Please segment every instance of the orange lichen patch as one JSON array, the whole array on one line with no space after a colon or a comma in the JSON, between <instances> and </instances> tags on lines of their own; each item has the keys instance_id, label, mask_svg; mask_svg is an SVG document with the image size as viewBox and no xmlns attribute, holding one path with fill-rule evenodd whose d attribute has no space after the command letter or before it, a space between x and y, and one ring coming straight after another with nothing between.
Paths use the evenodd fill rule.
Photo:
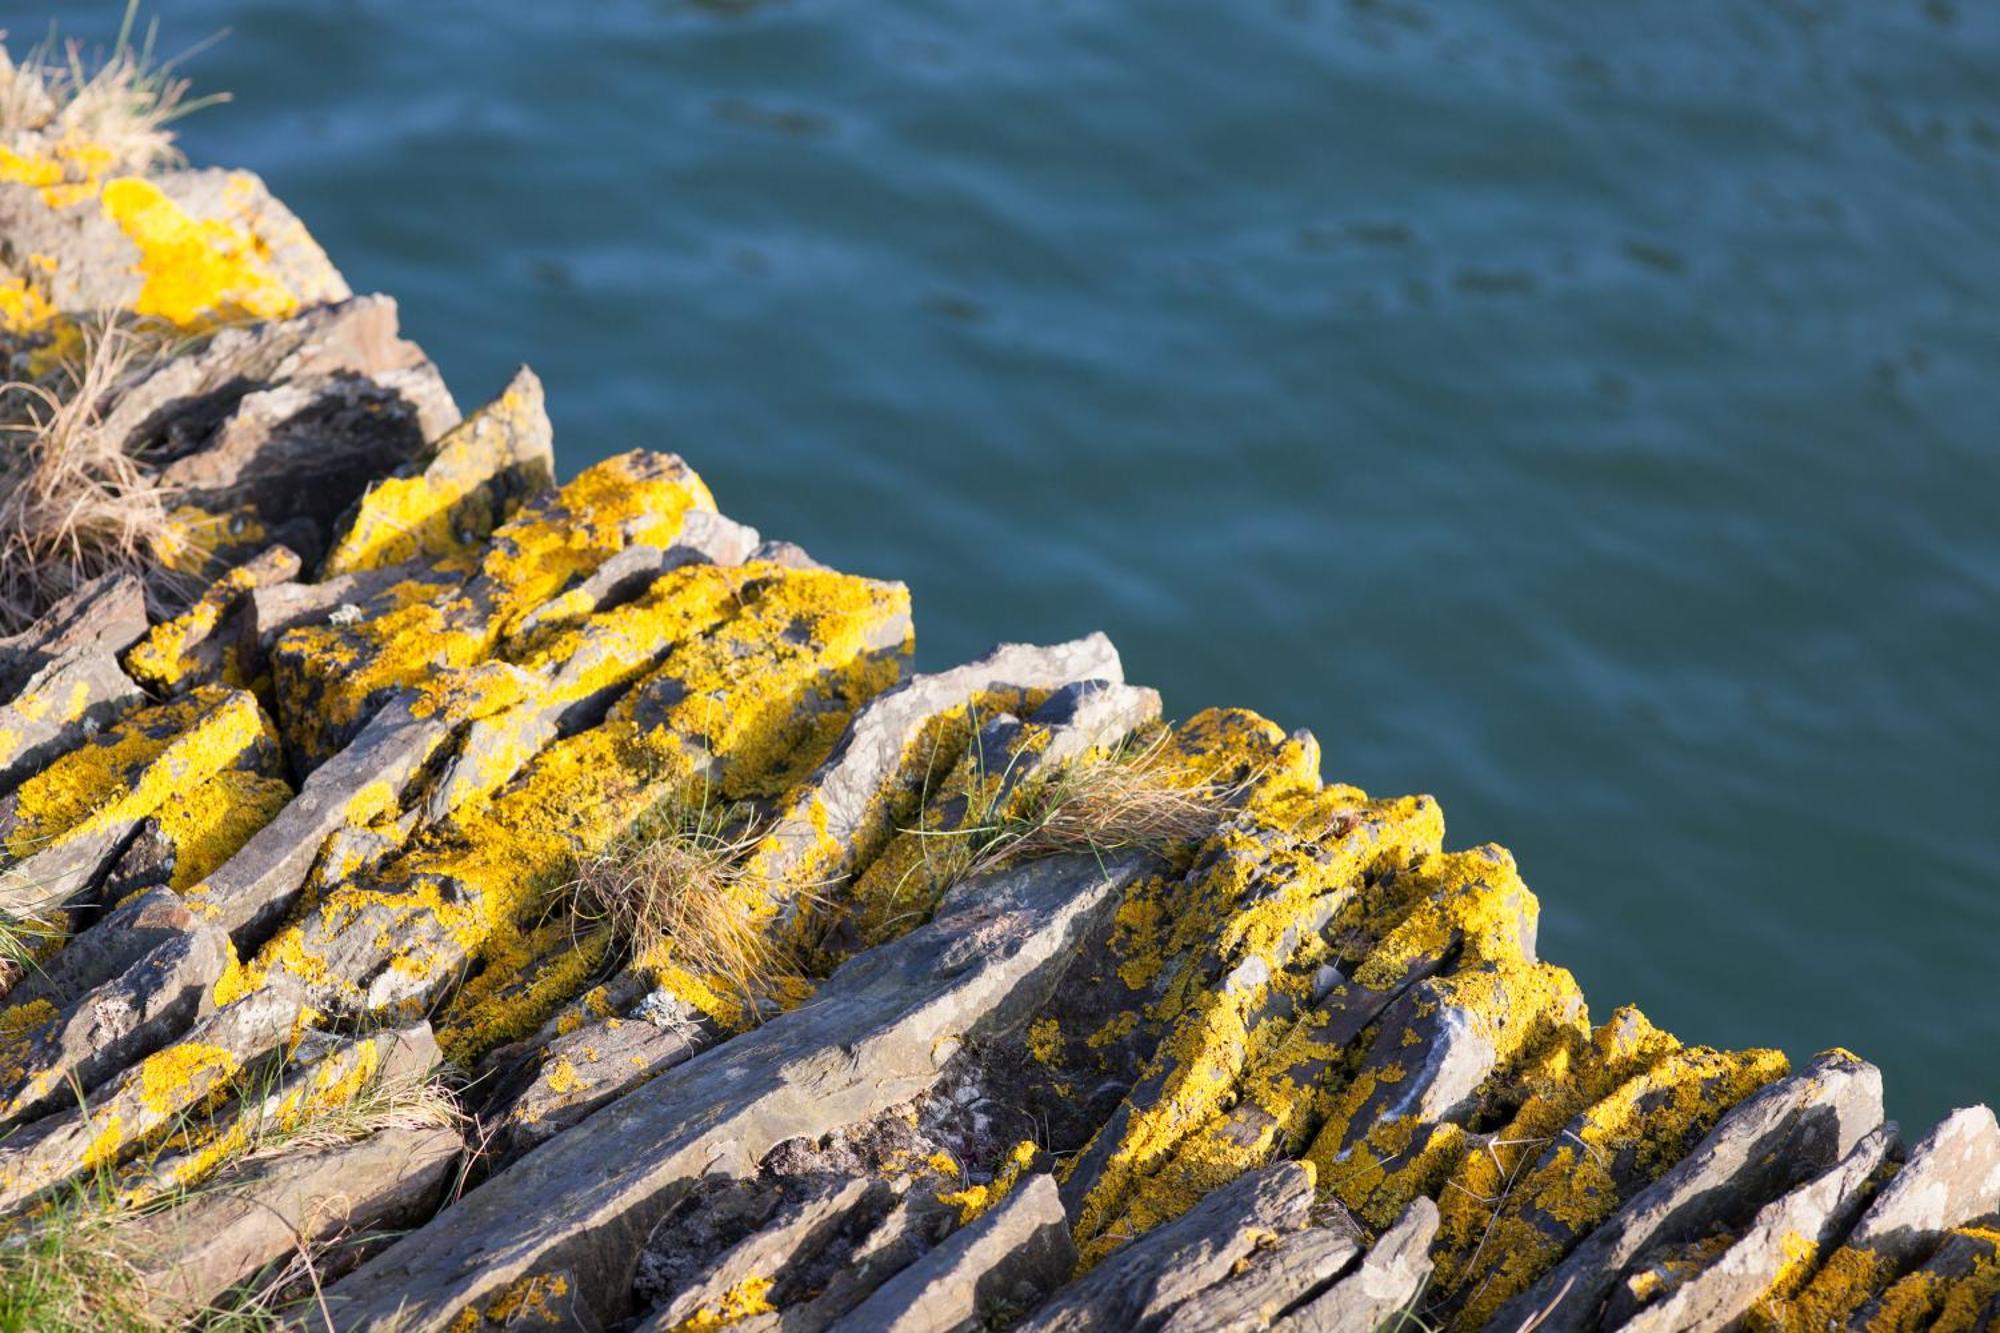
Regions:
<instances>
[{"instance_id":1,"label":"orange lichen patch","mask_svg":"<svg viewBox=\"0 0 2000 1333\"><path fill-rule=\"evenodd\" d=\"M1041 1154L1041 1148L1032 1140L1024 1140L1017 1143L1002 1161L991 1182L983 1185L970 1185L958 1190L937 1194L938 1201L960 1209L960 1225L968 1224L1006 1198L1030 1170Z\"/></svg>"},{"instance_id":2,"label":"orange lichen patch","mask_svg":"<svg viewBox=\"0 0 2000 1333\"><path fill-rule=\"evenodd\" d=\"M1524 1081L1532 1090L1513 1123L1469 1151L1440 1200L1441 1226L1433 1251L1439 1266L1438 1287L1461 1303L1456 1327L1477 1328L1500 1306L1533 1283L1611 1212L1682 1157L1734 1104L1788 1071L1783 1054L1767 1050L1728 1052L1678 1046L1649 1026L1615 1020L1597 1033L1588 1048L1571 1053L1572 1069L1557 1055L1529 1071ZM1589 1103L1559 1120L1562 1112L1580 1101Z\"/></svg>"},{"instance_id":3,"label":"orange lichen patch","mask_svg":"<svg viewBox=\"0 0 2000 1333\"><path fill-rule=\"evenodd\" d=\"M556 1328L573 1326L573 1318L556 1304L571 1295L571 1281L565 1273L532 1274L516 1280L488 1303L461 1310L448 1327L448 1333L474 1333L487 1328L527 1327Z\"/></svg>"},{"instance_id":4,"label":"orange lichen patch","mask_svg":"<svg viewBox=\"0 0 2000 1333\"><path fill-rule=\"evenodd\" d=\"M1313 973L1328 953L1321 929L1364 878L1434 851L1443 832L1435 803L1421 797L1371 801L1351 787L1330 787L1260 803L1216 834L1159 912L1167 937L1159 943L1163 984L1147 1020L1168 1027L1102 1175L1079 1209L1076 1230L1089 1263L1159 1222L1180 1215L1216 1186L1267 1156L1275 1144L1302 1134L1313 1091L1285 1074L1292 1063L1316 1053L1287 1042L1296 1029L1293 1014L1310 995ZM1230 1146L1201 1130L1234 1108L1247 1090L1270 1120L1258 1141Z\"/></svg>"},{"instance_id":5,"label":"orange lichen patch","mask_svg":"<svg viewBox=\"0 0 2000 1333\"><path fill-rule=\"evenodd\" d=\"M1842 1246L1832 1251L1796 1292L1774 1292L1758 1302L1746 1315L1744 1327L1756 1333L1805 1333L1809 1330L1846 1329L1857 1312L1885 1291L1898 1272L1888 1257L1865 1248Z\"/></svg>"},{"instance_id":6,"label":"orange lichen patch","mask_svg":"<svg viewBox=\"0 0 2000 1333\"><path fill-rule=\"evenodd\" d=\"M169 801L154 813L161 831L175 851L170 887L182 893L217 869L278 813L293 796L292 788L283 778L237 769L226 769L189 790L183 799Z\"/></svg>"},{"instance_id":7,"label":"orange lichen patch","mask_svg":"<svg viewBox=\"0 0 2000 1333\"><path fill-rule=\"evenodd\" d=\"M737 572L739 611L722 625L679 645L595 727L542 749L511 785L487 799L473 801L368 880L337 886L317 907L266 945L253 971L279 968L305 979L329 1004L348 1012L417 1011L468 965L479 966L478 986L513 999L492 1011L471 1002L454 1008L445 1028L453 1052L468 1059L539 1025L588 978L584 971L544 971L537 960L570 941L536 933L549 891L565 881L579 860L599 855L665 799L707 789L726 802L769 791L793 766L817 764L854 708L895 680L907 642L907 591L826 571L754 565ZM381 967L367 986L327 972L327 942L355 931Z\"/></svg>"},{"instance_id":8,"label":"orange lichen patch","mask_svg":"<svg viewBox=\"0 0 2000 1333\"><path fill-rule=\"evenodd\" d=\"M378 594L364 606L359 622L298 627L281 636L273 651L275 683L283 712L300 733L295 742L315 761L330 753L380 700L395 689L430 686L441 673L482 664L517 621L629 544L671 545L688 511L714 509L708 490L692 470L671 456L636 453L610 458L588 469L554 495L528 506L498 530L471 577L447 560ZM492 684L497 675L467 679Z\"/></svg>"},{"instance_id":9,"label":"orange lichen patch","mask_svg":"<svg viewBox=\"0 0 2000 1333\"><path fill-rule=\"evenodd\" d=\"M512 490L497 484L513 470L526 467L541 486L553 484L546 457L548 427L539 382L525 373L510 384L500 397L461 422L436 443L422 469L412 475L387 478L369 486L347 531L340 536L322 564L321 578L387 566L422 557L460 554L472 543L481 541L513 511Z\"/></svg>"},{"instance_id":10,"label":"orange lichen patch","mask_svg":"<svg viewBox=\"0 0 2000 1333\"><path fill-rule=\"evenodd\" d=\"M775 1284L774 1279L758 1276L745 1279L729 1290L716 1305L702 1307L689 1317L674 1326L672 1333L706 1333L728 1327L752 1316L777 1312L768 1298Z\"/></svg>"},{"instance_id":11,"label":"orange lichen patch","mask_svg":"<svg viewBox=\"0 0 2000 1333\"><path fill-rule=\"evenodd\" d=\"M176 701L134 713L78 749L60 757L22 784L15 795L14 824L6 839L7 854L23 859L63 839L144 817L225 768L241 763L257 748L275 746L276 736L251 694L218 687L203 687Z\"/></svg>"},{"instance_id":12,"label":"orange lichen patch","mask_svg":"<svg viewBox=\"0 0 2000 1333\"><path fill-rule=\"evenodd\" d=\"M137 270L145 283L131 306L135 315L160 317L180 327L197 328L242 318L285 319L298 310L298 299L273 270L269 247L252 229L235 220L193 218L151 181L127 175L107 182L100 193L103 210L139 249Z\"/></svg>"},{"instance_id":13,"label":"orange lichen patch","mask_svg":"<svg viewBox=\"0 0 2000 1333\"><path fill-rule=\"evenodd\" d=\"M604 967L613 945L608 933L600 930L578 935L573 922L555 921L517 935L504 957L497 957L455 995L435 1024L438 1043L446 1059L464 1066L495 1044L526 1036Z\"/></svg>"},{"instance_id":14,"label":"orange lichen patch","mask_svg":"<svg viewBox=\"0 0 2000 1333\"><path fill-rule=\"evenodd\" d=\"M197 1042L181 1042L147 1057L138 1069L138 1093L140 1104L162 1121L201 1099L201 1094L189 1098L189 1088L208 1089L236 1073L240 1066L236 1056L226 1049Z\"/></svg>"},{"instance_id":15,"label":"orange lichen patch","mask_svg":"<svg viewBox=\"0 0 2000 1333\"><path fill-rule=\"evenodd\" d=\"M1980 1333L1993 1327L1986 1316L2000 1303L2000 1229L1989 1220L1949 1231L1943 1246L1924 1267L1897 1280L1871 1308L1863 1311L1863 1326L1871 1333Z\"/></svg>"}]
</instances>

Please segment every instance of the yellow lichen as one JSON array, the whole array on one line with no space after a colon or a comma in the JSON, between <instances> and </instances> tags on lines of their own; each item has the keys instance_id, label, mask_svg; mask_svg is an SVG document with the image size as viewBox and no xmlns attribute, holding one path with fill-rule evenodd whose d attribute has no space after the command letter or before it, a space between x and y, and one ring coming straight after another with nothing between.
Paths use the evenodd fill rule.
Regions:
<instances>
[{"instance_id":1,"label":"yellow lichen","mask_svg":"<svg viewBox=\"0 0 2000 1333\"><path fill-rule=\"evenodd\" d=\"M181 327L199 327L215 322L246 318L281 319L297 311L299 300L273 270L268 246L249 227L224 219L197 219L188 215L153 182L140 177L121 177L105 184L100 195L104 211L139 249L138 271L145 283L131 306L134 314L159 317Z\"/></svg>"}]
</instances>

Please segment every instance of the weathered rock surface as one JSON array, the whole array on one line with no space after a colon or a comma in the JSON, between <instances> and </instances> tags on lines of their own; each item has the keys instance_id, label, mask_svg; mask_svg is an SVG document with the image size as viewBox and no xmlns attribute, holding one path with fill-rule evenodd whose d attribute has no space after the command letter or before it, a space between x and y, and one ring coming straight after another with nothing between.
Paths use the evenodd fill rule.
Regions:
<instances>
[{"instance_id":1,"label":"weathered rock surface","mask_svg":"<svg viewBox=\"0 0 2000 1333\"><path fill-rule=\"evenodd\" d=\"M1438 1226L1438 1209L1429 1199L1420 1198L1407 1207L1404 1215L1373 1244L1356 1268L1319 1295L1285 1315L1273 1326L1282 1333L1342 1333L1346 1330L1393 1328L1398 1314L1414 1306L1433 1267L1427 1251Z\"/></svg>"},{"instance_id":2,"label":"weathered rock surface","mask_svg":"<svg viewBox=\"0 0 2000 1333\"><path fill-rule=\"evenodd\" d=\"M130 575L105 575L75 590L23 633L0 640L0 754L0 792L4 792L135 705L142 698L138 686L121 670L117 656L147 631L144 591Z\"/></svg>"},{"instance_id":3,"label":"weathered rock surface","mask_svg":"<svg viewBox=\"0 0 2000 1333\"><path fill-rule=\"evenodd\" d=\"M930 925L850 963L826 983L815 1002L655 1079L530 1154L327 1293L342 1326L374 1327L398 1316L410 1330L444 1327L463 1308L485 1304L518 1279L558 1267L572 1272L601 1317L619 1314L640 1242L675 1194L697 1176L716 1171L744 1172L778 1141L856 1121L906 1099L934 1082L944 1061L969 1036L1019 1020L1058 979L1076 938L1111 907L1134 865L1100 867L1094 859L1047 861L965 887Z\"/></svg>"},{"instance_id":4,"label":"weathered rock surface","mask_svg":"<svg viewBox=\"0 0 2000 1333\"><path fill-rule=\"evenodd\" d=\"M1303 1232L1309 1222L1313 1196L1313 1173L1308 1166L1288 1162L1246 1175L1214 1192L1190 1211L1131 1242L1035 1310L1019 1327L1037 1333L1061 1333L1100 1329L1144 1333L1163 1328L1176 1310L1225 1281L1275 1235ZM1344 1257L1353 1254L1352 1238L1342 1238Z\"/></svg>"},{"instance_id":5,"label":"weathered rock surface","mask_svg":"<svg viewBox=\"0 0 2000 1333\"><path fill-rule=\"evenodd\" d=\"M1880 1072L1844 1052L1819 1056L1804 1072L1771 1085L1734 1108L1691 1153L1597 1228L1556 1268L1494 1316L1498 1326L1515 1327L1528 1320L1549 1331L1597 1328L1604 1301L1620 1278L1649 1251L1684 1244L1723 1229L1745 1225L1770 1200L1846 1157L1882 1120Z\"/></svg>"},{"instance_id":6,"label":"weathered rock surface","mask_svg":"<svg viewBox=\"0 0 2000 1333\"><path fill-rule=\"evenodd\" d=\"M453 1128L390 1125L353 1142L275 1152L190 1195L185 1202L123 1222L110 1241L138 1271L154 1315L178 1321L218 1307L223 1293L269 1266L336 1237L349 1241L368 1230L399 1227L428 1215L448 1187L465 1145Z\"/></svg>"},{"instance_id":7,"label":"weathered rock surface","mask_svg":"<svg viewBox=\"0 0 2000 1333\"><path fill-rule=\"evenodd\" d=\"M1037 1173L987 1213L959 1231L879 1288L868 1300L834 1327L844 1333L970 1333L1032 1308L1069 1278L1078 1257L1053 1178Z\"/></svg>"}]
</instances>

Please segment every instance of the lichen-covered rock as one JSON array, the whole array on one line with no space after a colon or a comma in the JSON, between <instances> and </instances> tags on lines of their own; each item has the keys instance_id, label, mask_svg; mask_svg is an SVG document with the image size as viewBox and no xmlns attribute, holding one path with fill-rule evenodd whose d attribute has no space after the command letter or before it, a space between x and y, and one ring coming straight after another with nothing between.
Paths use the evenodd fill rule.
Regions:
<instances>
[{"instance_id":1,"label":"lichen-covered rock","mask_svg":"<svg viewBox=\"0 0 2000 1333\"><path fill-rule=\"evenodd\" d=\"M132 1217L114 1227L107 1241L136 1272L152 1316L177 1323L215 1309L224 1293L274 1262L289 1259L322 1240L337 1237L351 1245L371 1230L397 1228L427 1216L444 1193L465 1146L458 1132L450 1127L390 1124L352 1142L312 1144L261 1158L164 1208Z\"/></svg>"},{"instance_id":2,"label":"lichen-covered rock","mask_svg":"<svg viewBox=\"0 0 2000 1333\"><path fill-rule=\"evenodd\" d=\"M1778 1329L1839 1327L1940 1246L1947 1232L2000 1208L2000 1129L1990 1108L1979 1106L1955 1111L1916 1144L1907 1161L1877 1192L1838 1249L1826 1255L1800 1291L1775 1293L1753 1312L1753 1325Z\"/></svg>"},{"instance_id":3,"label":"lichen-covered rock","mask_svg":"<svg viewBox=\"0 0 2000 1333\"><path fill-rule=\"evenodd\" d=\"M31 1000L0 1015L0 1126L11 1126L66 1105L86 1103L101 1083L185 1030L209 1005L209 993L232 958L226 934L204 923L188 922L186 929L164 932L158 943L115 978L105 980L58 1011L49 1000ZM29 1021L42 1010L48 1011L40 1021ZM158 904L155 917L168 915Z\"/></svg>"},{"instance_id":4,"label":"lichen-covered rock","mask_svg":"<svg viewBox=\"0 0 2000 1333\"><path fill-rule=\"evenodd\" d=\"M1916 1269L1899 1279L1881 1296L1862 1306L1848 1326L1876 1333L1988 1333L2000 1318L2000 1217L1989 1215L1948 1231L1932 1254Z\"/></svg>"},{"instance_id":5,"label":"lichen-covered rock","mask_svg":"<svg viewBox=\"0 0 2000 1333\"><path fill-rule=\"evenodd\" d=\"M341 1327L367 1327L399 1314L410 1331L443 1328L464 1308L485 1302L517 1280L555 1269L571 1270L599 1315L615 1316L627 1296L620 1286L644 1237L677 1191L696 1176L720 1170L742 1174L779 1142L866 1118L931 1086L949 1055L969 1036L1019 1023L1059 980L1078 938L1114 904L1120 884L1136 870L1082 858L1033 863L948 898L934 922L847 965L822 988L815 1004L788 1013L653 1080L522 1159L326 1294Z\"/></svg>"},{"instance_id":6,"label":"lichen-covered rock","mask_svg":"<svg viewBox=\"0 0 2000 1333\"><path fill-rule=\"evenodd\" d=\"M182 1039L143 1058L103 1086L87 1103L34 1120L0 1142L0 1214L11 1212L71 1178L111 1164L229 1088L231 1080L276 1050L291 1033L302 1007L296 992L274 988L221 1009L196 1025Z\"/></svg>"},{"instance_id":7,"label":"lichen-covered rock","mask_svg":"<svg viewBox=\"0 0 2000 1333\"><path fill-rule=\"evenodd\" d=\"M119 668L118 655L147 631L144 596L138 581L126 573L97 577L60 601L25 632L0 640L0 793L8 789L134 706L141 698L138 686Z\"/></svg>"},{"instance_id":8,"label":"lichen-covered rock","mask_svg":"<svg viewBox=\"0 0 2000 1333\"><path fill-rule=\"evenodd\" d=\"M254 634L254 590L287 582L300 573L301 561L288 547L274 545L215 580L186 612L154 625L126 655L124 664L133 677L160 695L181 694L197 685L215 684L247 689L262 672Z\"/></svg>"},{"instance_id":9,"label":"lichen-covered rock","mask_svg":"<svg viewBox=\"0 0 2000 1333\"><path fill-rule=\"evenodd\" d=\"M1229 1278L1276 1237L1305 1231L1309 1224L1314 1191L1311 1166L1288 1161L1242 1177L1206 1197L1192 1209L1126 1245L1037 1308L1018 1328L1025 1333L1084 1333L1088 1330L1149 1333L1162 1329L1176 1310ZM1351 1258L1355 1248L1351 1237L1342 1236L1342 1253Z\"/></svg>"},{"instance_id":10,"label":"lichen-covered rock","mask_svg":"<svg viewBox=\"0 0 2000 1333\"><path fill-rule=\"evenodd\" d=\"M1865 1204L1900 1145L1893 1125L1870 1132L1834 1167L1767 1204L1739 1237L1707 1238L1694 1244L1704 1249L1727 1246L1707 1262L1663 1258L1629 1278L1608 1304L1605 1322L1636 1333L1707 1333L1737 1327L1751 1307L1803 1281L1821 1254L1840 1239Z\"/></svg>"},{"instance_id":11,"label":"lichen-covered rock","mask_svg":"<svg viewBox=\"0 0 2000 1333\"><path fill-rule=\"evenodd\" d=\"M395 475L371 484L335 538L321 568L321 578L397 564L419 558L455 555L485 538L527 498L554 486L552 435L539 378L522 366L497 399L477 411L431 445L420 462L405 464Z\"/></svg>"},{"instance_id":12,"label":"lichen-covered rock","mask_svg":"<svg viewBox=\"0 0 2000 1333\"><path fill-rule=\"evenodd\" d=\"M1550 1331L1595 1329L1605 1301L1619 1280L1649 1255L1749 1224L1764 1204L1845 1158L1862 1138L1882 1124L1880 1072L1845 1052L1828 1052L1798 1074L1769 1085L1731 1109L1697 1147L1598 1226L1553 1269L1494 1315L1495 1324L1511 1328L1529 1320Z\"/></svg>"},{"instance_id":13,"label":"lichen-covered rock","mask_svg":"<svg viewBox=\"0 0 2000 1333\"><path fill-rule=\"evenodd\" d=\"M44 916L90 892L143 820L228 768L258 771L267 768L276 736L254 697L245 691L205 686L173 702L137 711L29 777L0 801L0 847L7 863L0 870L0 912L15 919Z\"/></svg>"}]
</instances>

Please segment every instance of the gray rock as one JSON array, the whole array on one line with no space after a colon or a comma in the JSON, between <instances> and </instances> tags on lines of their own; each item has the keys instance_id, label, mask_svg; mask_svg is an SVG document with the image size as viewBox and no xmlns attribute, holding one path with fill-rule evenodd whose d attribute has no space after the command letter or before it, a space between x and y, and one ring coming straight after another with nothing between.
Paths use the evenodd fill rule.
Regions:
<instances>
[{"instance_id":1,"label":"gray rock","mask_svg":"<svg viewBox=\"0 0 2000 1333\"><path fill-rule=\"evenodd\" d=\"M450 1127L390 1125L354 1142L290 1149L250 1162L164 1210L142 1214L115 1225L107 1239L137 1271L151 1314L174 1323L213 1308L224 1293L271 1263L297 1256L301 1247L378 1228L398 1228L428 1215L450 1182L465 1144Z\"/></svg>"},{"instance_id":2,"label":"gray rock","mask_svg":"<svg viewBox=\"0 0 2000 1333\"><path fill-rule=\"evenodd\" d=\"M1284 1162L1243 1176L1215 1191L1188 1212L1132 1240L1050 1299L1018 1326L1020 1333L1080 1333L1088 1329L1117 1333L1156 1333L1178 1308L1227 1280L1274 1235L1301 1231L1308 1225L1313 1198L1311 1169L1297 1162Z\"/></svg>"},{"instance_id":3,"label":"gray rock","mask_svg":"<svg viewBox=\"0 0 2000 1333\"><path fill-rule=\"evenodd\" d=\"M255 680L263 671L255 636L254 589L283 585L295 578L302 567L297 553L282 545L273 545L228 571L209 586L188 612L158 626L124 658L128 672L162 697L182 694L199 685Z\"/></svg>"},{"instance_id":4,"label":"gray rock","mask_svg":"<svg viewBox=\"0 0 2000 1333\"><path fill-rule=\"evenodd\" d=\"M8 996L10 1004L21 1005L46 1000L59 1009L68 1007L74 1000L125 973L158 946L195 930L199 920L167 889L153 889L124 902L87 929L69 939L62 948L30 971Z\"/></svg>"},{"instance_id":5,"label":"gray rock","mask_svg":"<svg viewBox=\"0 0 2000 1333\"><path fill-rule=\"evenodd\" d=\"M1052 691L1087 680L1121 682L1124 675L1115 647L1100 633L1053 646L1003 644L978 660L947 671L914 676L876 697L859 711L829 758L789 798L759 853L757 870L773 883L835 880L871 859L893 833L899 800L916 796L911 751L933 719L979 695L1007 691ZM899 776L911 790L898 790Z\"/></svg>"},{"instance_id":6,"label":"gray rock","mask_svg":"<svg viewBox=\"0 0 2000 1333\"><path fill-rule=\"evenodd\" d=\"M2000 1126L1990 1108L1980 1105L1953 1111L1916 1145L1902 1169L1881 1189L1845 1241L1887 1259L1899 1271L1908 1271L1935 1243L1937 1234L2000 1209Z\"/></svg>"},{"instance_id":7,"label":"gray rock","mask_svg":"<svg viewBox=\"0 0 2000 1333\"><path fill-rule=\"evenodd\" d=\"M1000 1315L1028 1309L1069 1279L1078 1259L1053 1177L1038 1173L1022 1183L1005 1199L890 1280L834 1327L841 1333L968 1333L986 1328Z\"/></svg>"},{"instance_id":8,"label":"gray rock","mask_svg":"<svg viewBox=\"0 0 2000 1333\"><path fill-rule=\"evenodd\" d=\"M527 498L554 487L553 432L546 414L542 384L529 368L521 366L497 398L457 424L387 478L373 483L337 524L321 577L431 557L445 557L471 542L482 541Z\"/></svg>"},{"instance_id":9,"label":"gray rock","mask_svg":"<svg viewBox=\"0 0 2000 1333\"><path fill-rule=\"evenodd\" d=\"M84 1171L113 1163L144 1141L229 1086L232 1079L279 1049L290 1035L302 1005L299 993L287 985L274 985L245 997L196 1024L182 1041L130 1067L107 1084L88 1103L37 1119L0 1141L0 1213L10 1213Z\"/></svg>"},{"instance_id":10,"label":"gray rock","mask_svg":"<svg viewBox=\"0 0 2000 1333\"><path fill-rule=\"evenodd\" d=\"M292 800L206 880L189 888L184 898L197 911L246 942L261 941L295 899L330 836L354 819L372 817L383 794L398 795L451 733L448 722L438 716L415 717L412 697L406 692L380 709L347 746L310 773Z\"/></svg>"},{"instance_id":11,"label":"gray rock","mask_svg":"<svg viewBox=\"0 0 2000 1333\"><path fill-rule=\"evenodd\" d=\"M0 640L0 789L4 793L56 755L75 747L91 733L141 701L140 688L121 670L117 656L147 631L145 600L139 581L127 574L109 574L89 581L65 597L22 633Z\"/></svg>"},{"instance_id":12,"label":"gray rock","mask_svg":"<svg viewBox=\"0 0 2000 1333\"><path fill-rule=\"evenodd\" d=\"M1697 1147L1588 1235L1558 1266L1496 1313L1494 1327L1515 1328L1531 1320L1547 1333L1596 1328L1604 1301L1624 1273L1650 1249L1680 1245L1718 1230L1745 1226L1765 1203L1844 1159L1862 1138L1882 1124L1881 1077L1876 1068L1837 1051L1817 1057L1805 1071L1768 1086L1731 1109Z\"/></svg>"},{"instance_id":13,"label":"gray rock","mask_svg":"<svg viewBox=\"0 0 2000 1333\"><path fill-rule=\"evenodd\" d=\"M629 1290L633 1263L650 1228L694 1178L714 1171L744 1175L779 1141L816 1135L881 1112L929 1088L961 1043L1020 1023L1057 983L1072 958L1072 947L1116 902L1138 863L1078 858L1040 862L990 878L930 925L851 961L829 980L813 1001L672 1070L538 1148L327 1293L342 1328L379 1328L400 1317L407 1333L435 1329L529 1273L567 1267L599 1315L616 1318Z\"/></svg>"},{"instance_id":14,"label":"gray rock","mask_svg":"<svg viewBox=\"0 0 2000 1333\"><path fill-rule=\"evenodd\" d=\"M779 1284L793 1267L822 1248L874 1196L887 1196L890 1190L884 1182L855 1178L786 1206L718 1258L639 1325L635 1333L670 1333L700 1316L719 1317L726 1311L726 1298L748 1280L777 1277Z\"/></svg>"},{"instance_id":15,"label":"gray rock","mask_svg":"<svg viewBox=\"0 0 2000 1333\"><path fill-rule=\"evenodd\" d=\"M1279 1236L1239 1266L1240 1271L1178 1305L1160 1327L1160 1333L1259 1333L1270 1328L1279 1316L1322 1291L1361 1253L1361 1237L1346 1228L1316 1227Z\"/></svg>"},{"instance_id":16,"label":"gray rock","mask_svg":"<svg viewBox=\"0 0 2000 1333\"><path fill-rule=\"evenodd\" d=\"M1429 1199L1420 1197L1411 1203L1396 1223L1377 1240L1355 1270L1274 1324L1279 1333L1343 1333L1392 1327L1390 1319L1413 1306L1433 1267L1428 1251L1438 1224L1437 1206Z\"/></svg>"},{"instance_id":17,"label":"gray rock","mask_svg":"<svg viewBox=\"0 0 2000 1333\"><path fill-rule=\"evenodd\" d=\"M1704 1333L1732 1328L1798 1262L1797 1245L1808 1241L1817 1253L1836 1243L1868 1201L1872 1179L1899 1145L1894 1125L1886 1125L1865 1136L1834 1168L1764 1206L1748 1229L1717 1258L1662 1299L1633 1313L1628 1289L1614 1294L1607 1312L1606 1326L1618 1324L1631 1333Z\"/></svg>"},{"instance_id":18,"label":"gray rock","mask_svg":"<svg viewBox=\"0 0 2000 1333\"><path fill-rule=\"evenodd\" d=\"M0 1127L16 1124L64 1106L85 1101L104 1080L169 1041L209 1008L209 993L232 956L227 934L205 923L190 922L185 930L151 933L158 941L121 975L101 983L48 1020L7 1043L0 1082ZM153 911L155 921L169 914L163 910Z\"/></svg>"}]
</instances>

